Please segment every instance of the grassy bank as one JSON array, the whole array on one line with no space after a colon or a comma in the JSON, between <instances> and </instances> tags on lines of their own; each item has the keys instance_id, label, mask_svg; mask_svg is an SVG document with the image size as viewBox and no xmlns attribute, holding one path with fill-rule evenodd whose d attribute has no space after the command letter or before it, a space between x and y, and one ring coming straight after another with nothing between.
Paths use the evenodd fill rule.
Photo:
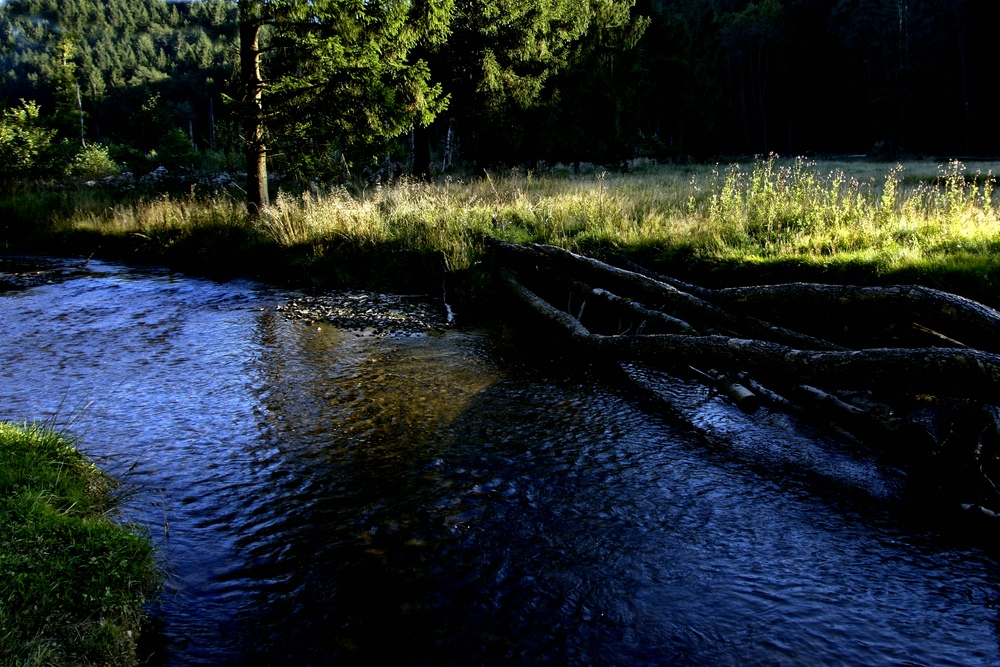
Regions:
<instances>
[{"instance_id":1,"label":"grassy bank","mask_svg":"<svg viewBox=\"0 0 1000 667\"><path fill-rule=\"evenodd\" d=\"M442 274L466 271L481 259L481 236L493 235L512 241L538 241L589 252L613 251L631 255L669 271L710 280L811 279L918 282L980 295L994 293L1000 264L1000 227L989 164L933 163L812 162L771 158L740 165L640 166L629 173L555 171L544 174L511 172L482 179L447 178L430 184L408 181L333 189L318 196L281 194L260 219L249 221L243 205L233 198L165 198L119 204L95 192L54 195L26 206L23 197L0 204L0 211L8 221L6 246L105 254L270 277L297 276L327 285L348 282L380 287L414 286L415 277L439 285Z\"/></svg>"},{"instance_id":2,"label":"grassy bank","mask_svg":"<svg viewBox=\"0 0 1000 667\"><path fill-rule=\"evenodd\" d=\"M146 597L155 590L158 574L149 540L131 528L115 522L114 481L86 460L66 436L36 426L0 423L0 663L5 667L28 665L128 665L136 663L136 643Z\"/></svg>"}]
</instances>

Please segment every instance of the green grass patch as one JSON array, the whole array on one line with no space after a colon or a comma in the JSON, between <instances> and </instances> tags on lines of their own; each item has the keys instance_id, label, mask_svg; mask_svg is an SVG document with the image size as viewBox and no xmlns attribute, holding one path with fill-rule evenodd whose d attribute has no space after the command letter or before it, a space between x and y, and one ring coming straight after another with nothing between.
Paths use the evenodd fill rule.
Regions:
<instances>
[{"instance_id":1,"label":"green grass patch","mask_svg":"<svg viewBox=\"0 0 1000 667\"><path fill-rule=\"evenodd\" d=\"M136 641L144 617L143 604L157 588L159 576L150 539L135 528L115 521L117 483L87 460L68 436L37 426L0 422L0 654L4 667L28 665L128 665L136 663Z\"/></svg>"}]
</instances>

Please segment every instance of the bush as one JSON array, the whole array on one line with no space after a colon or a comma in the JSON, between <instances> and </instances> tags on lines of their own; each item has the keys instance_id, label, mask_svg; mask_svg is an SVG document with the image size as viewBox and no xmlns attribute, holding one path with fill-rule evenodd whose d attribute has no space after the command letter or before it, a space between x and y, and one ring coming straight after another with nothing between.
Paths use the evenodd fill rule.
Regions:
<instances>
[{"instance_id":1,"label":"bush","mask_svg":"<svg viewBox=\"0 0 1000 667\"><path fill-rule=\"evenodd\" d=\"M36 103L22 100L18 107L5 110L0 115L0 177L4 182L27 180L44 176L52 167L52 150L55 131L44 127L39 116L40 108Z\"/></svg>"},{"instance_id":2,"label":"bush","mask_svg":"<svg viewBox=\"0 0 1000 667\"><path fill-rule=\"evenodd\" d=\"M67 168L67 174L70 178L74 178L86 181L95 180L119 174L121 170L120 166L111 158L108 148L100 144L90 144L79 151Z\"/></svg>"}]
</instances>

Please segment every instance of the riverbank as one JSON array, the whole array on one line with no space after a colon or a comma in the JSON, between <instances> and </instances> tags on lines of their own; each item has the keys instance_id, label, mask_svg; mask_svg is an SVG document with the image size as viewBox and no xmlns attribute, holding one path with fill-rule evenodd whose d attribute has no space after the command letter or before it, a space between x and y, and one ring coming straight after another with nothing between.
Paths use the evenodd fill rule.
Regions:
<instances>
[{"instance_id":1,"label":"riverbank","mask_svg":"<svg viewBox=\"0 0 1000 667\"><path fill-rule=\"evenodd\" d=\"M995 305L1000 273L1000 219L994 199L993 163L939 163L812 162L771 158L741 165L636 165L629 173L551 171L544 174L513 172L476 179L447 178L430 183L405 180L335 188L324 193L295 196L282 192L256 220L248 217L242 203L228 194L134 198L102 188L9 196L0 201L0 220L4 221L0 245L6 253L67 254L161 264L200 275L253 277L267 281L322 289L351 287L408 293L450 291L453 302L472 301L485 284L483 236L494 236L511 242L539 242L596 255L613 251L675 276L708 285L737 284L799 280L864 283L915 283L952 291Z\"/></svg>"},{"instance_id":2,"label":"riverbank","mask_svg":"<svg viewBox=\"0 0 1000 667\"><path fill-rule=\"evenodd\" d=\"M37 426L0 422L0 653L2 665L129 665L137 663L136 644L144 617L143 606L157 586L159 575L150 541L132 527L115 521L117 483L87 460L68 436Z\"/></svg>"}]
</instances>

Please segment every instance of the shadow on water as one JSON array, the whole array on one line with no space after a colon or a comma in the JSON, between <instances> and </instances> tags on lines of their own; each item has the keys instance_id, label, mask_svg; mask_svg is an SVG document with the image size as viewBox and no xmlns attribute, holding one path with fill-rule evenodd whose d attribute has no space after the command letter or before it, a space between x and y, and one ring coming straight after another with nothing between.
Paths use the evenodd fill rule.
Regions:
<instances>
[{"instance_id":1,"label":"shadow on water","mask_svg":"<svg viewBox=\"0 0 1000 667\"><path fill-rule=\"evenodd\" d=\"M909 519L899 501L903 475L878 459L776 413L741 414L697 383L651 376L672 409L664 412L607 383L602 373L498 330L484 329L386 340L284 319L273 308L287 296L244 283L219 284L98 264L86 274L0 296L1 419L47 418L68 395L99 399L78 418L89 450L133 471L129 480L141 488L134 510L161 546L170 575L148 641L156 665L372 664L481 665L997 664L997 552L939 526Z\"/></svg>"},{"instance_id":2,"label":"shadow on water","mask_svg":"<svg viewBox=\"0 0 1000 667\"><path fill-rule=\"evenodd\" d=\"M938 634L928 656L965 652L965 638L940 636L934 615L916 623L909 611L900 619L900 603L922 608L939 592L922 570L941 557L932 539L926 555L908 555L913 572L873 585L894 559L891 537L870 538L870 528L899 531L892 513L902 479L817 433L800 434L783 415L765 415L756 421L730 409L700 386L670 379L663 390L690 422L636 410L632 397L606 388L595 374L541 359L518 368L519 355L501 336L478 333L458 342L429 339L391 343L344 355L351 335L300 330L297 337L266 336L266 429L273 442L305 441L312 465L295 465L283 486L323 489L311 508L265 519L270 531L239 543L258 561L257 581L269 579L268 570L294 574L259 588L237 620L241 662L461 664L780 664L815 657L821 661L860 664L909 659L929 649L924 638ZM986 624L986 657L996 650L991 623ZM989 604L996 591L987 583L975 604ZM319 366L323 380L299 382Z\"/></svg>"}]
</instances>

